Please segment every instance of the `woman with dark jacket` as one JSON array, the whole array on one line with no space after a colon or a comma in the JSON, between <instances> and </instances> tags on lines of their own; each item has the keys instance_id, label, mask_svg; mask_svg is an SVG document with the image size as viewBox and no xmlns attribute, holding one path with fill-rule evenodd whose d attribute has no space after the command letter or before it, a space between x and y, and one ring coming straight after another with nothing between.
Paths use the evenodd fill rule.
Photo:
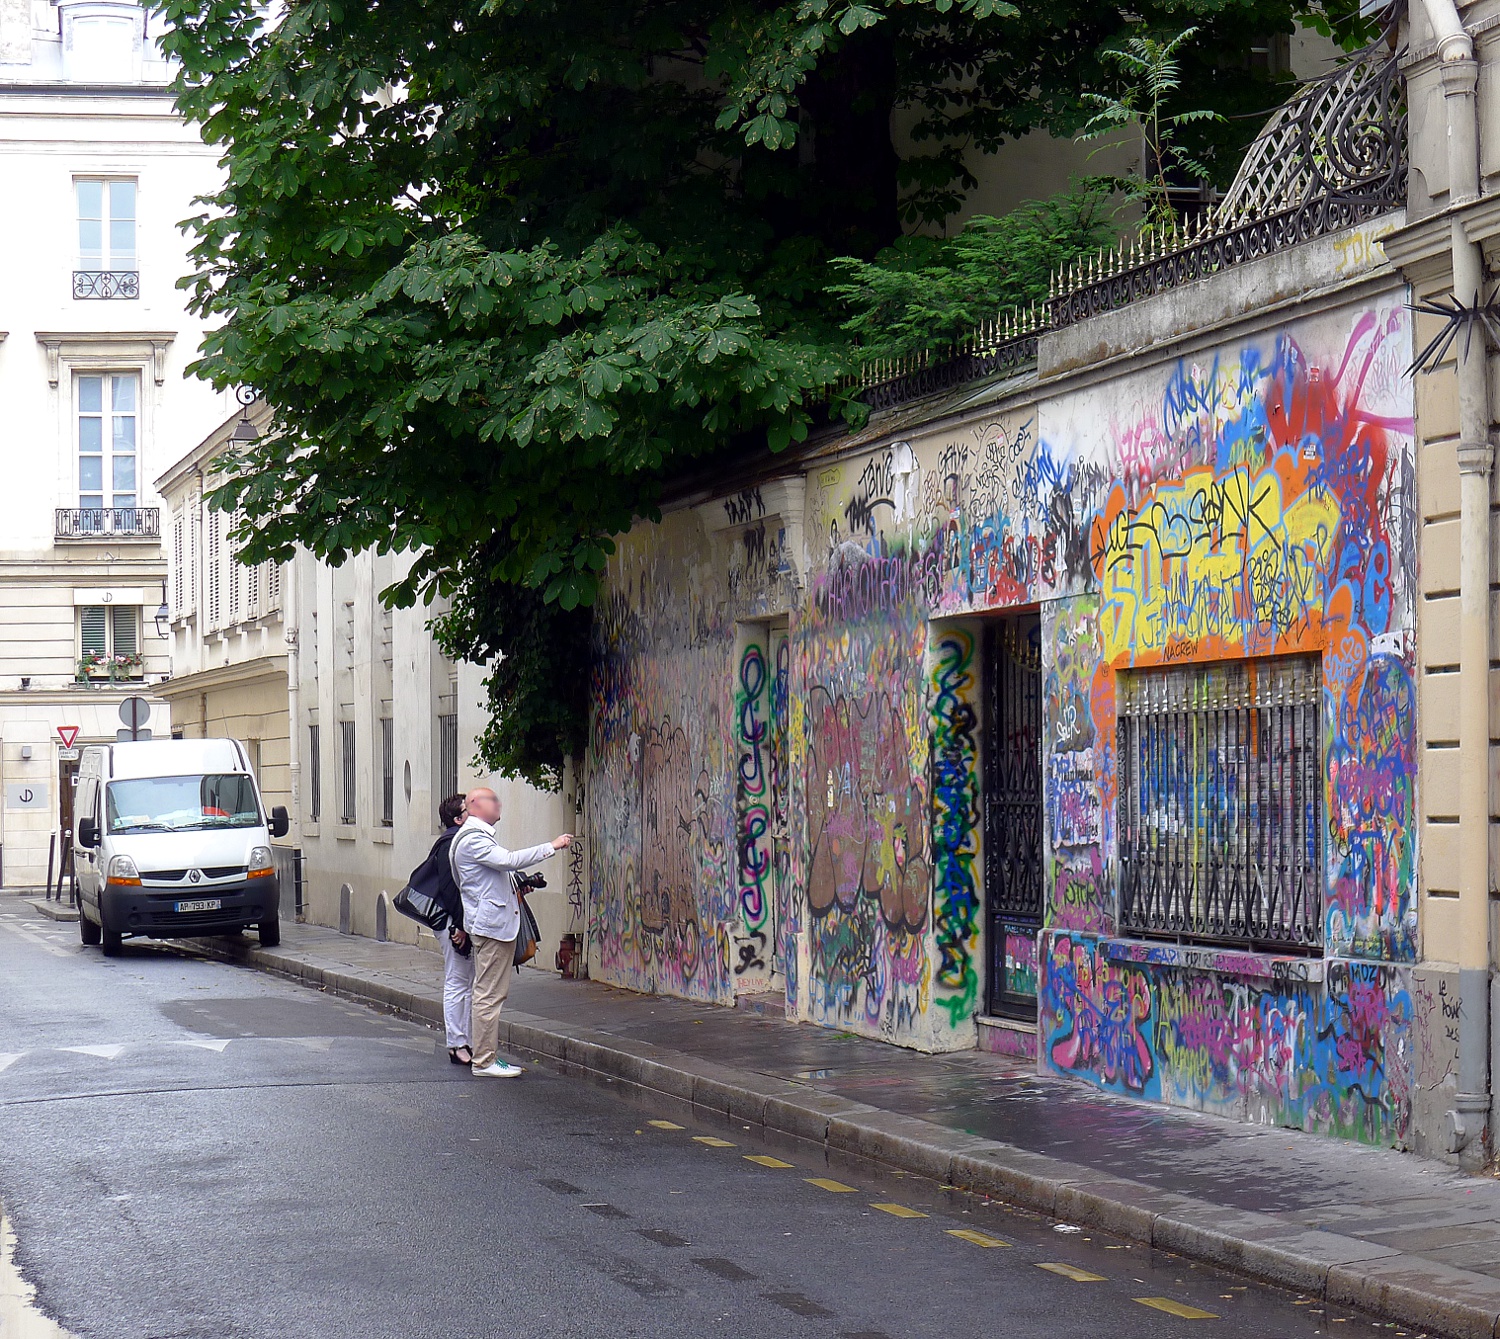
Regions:
<instances>
[{"instance_id":1,"label":"woman with dark jacket","mask_svg":"<svg viewBox=\"0 0 1500 1339\"><path fill-rule=\"evenodd\" d=\"M464 927L464 909L459 891L452 877L448 849L465 818L465 797L458 793L444 799L438 808L443 830L432 848L426 863L436 876L434 896L449 915L448 929L438 932L444 955L444 1015L447 1044L450 1062L469 1066L472 1060L470 1045L471 1003L474 969L470 942Z\"/></svg>"}]
</instances>

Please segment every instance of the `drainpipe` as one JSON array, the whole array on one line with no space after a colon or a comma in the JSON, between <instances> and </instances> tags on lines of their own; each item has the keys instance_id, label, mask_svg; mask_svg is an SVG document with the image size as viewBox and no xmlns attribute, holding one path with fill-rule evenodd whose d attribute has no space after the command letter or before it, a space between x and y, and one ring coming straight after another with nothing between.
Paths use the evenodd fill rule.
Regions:
<instances>
[{"instance_id":1,"label":"drainpipe","mask_svg":"<svg viewBox=\"0 0 1500 1339\"><path fill-rule=\"evenodd\" d=\"M1460 420L1458 455L1461 496L1460 652L1459 965L1460 1014L1457 1094L1449 1118L1449 1147L1466 1167L1479 1168L1487 1156L1485 1133L1490 1111L1489 1036L1490 917L1489 908L1489 628L1490 478L1493 462L1488 398L1486 341L1482 329L1456 341ZM1477 95L1478 66L1473 43L1452 0L1423 0L1424 10L1437 38L1447 129L1453 294L1466 306L1483 298L1484 270L1481 248L1467 239L1457 208L1480 197Z\"/></svg>"},{"instance_id":2,"label":"drainpipe","mask_svg":"<svg viewBox=\"0 0 1500 1339\"><path fill-rule=\"evenodd\" d=\"M297 557L296 553L286 565L282 589L282 616L283 636L287 657L289 737L288 748L291 825L290 835L293 846L300 849L302 838L301 808L300 707L300 606L298 602Z\"/></svg>"}]
</instances>

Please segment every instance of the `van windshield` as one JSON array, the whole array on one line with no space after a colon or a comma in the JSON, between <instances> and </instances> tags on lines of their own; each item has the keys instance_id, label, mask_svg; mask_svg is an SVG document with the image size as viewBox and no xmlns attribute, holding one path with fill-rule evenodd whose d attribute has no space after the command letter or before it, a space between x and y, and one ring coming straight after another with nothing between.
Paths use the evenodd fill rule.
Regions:
<instances>
[{"instance_id":1,"label":"van windshield","mask_svg":"<svg viewBox=\"0 0 1500 1339\"><path fill-rule=\"evenodd\" d=\"M261 825L262 820L252 781L248 774L212 774L188 776L142 778L110 782L106 789L106 820L109 832L174 831L253 827Z\"/></svg>"}]
</instances>

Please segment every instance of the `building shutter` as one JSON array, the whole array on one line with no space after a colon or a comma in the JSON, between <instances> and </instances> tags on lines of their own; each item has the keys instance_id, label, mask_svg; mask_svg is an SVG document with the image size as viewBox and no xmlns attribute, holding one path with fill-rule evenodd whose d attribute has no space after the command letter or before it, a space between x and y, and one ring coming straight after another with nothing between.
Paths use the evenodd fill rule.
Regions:
<instances>
[{"instance_id":1,"label":"building shutter","mask_svg":"<svg viewBox=\"0 0 1500 1339\"><path fill-rule=\"evenodd\" d=\"M83 656L96 655L102 656L107 655L106 606L85 606L80 609L80 651Z\"/></svg>"},{"instance_id":2,"label":"building shutter","mask_svg":"<svg viewBox=\"0 0 1500 1339\"><path fill-rule=\"evenodd\" d=\"M137 606L115 605L110 608L113 638L113 653L118 656L123 655L136 655L139 651L139 627Z\"/></svg>"}]
</instances>

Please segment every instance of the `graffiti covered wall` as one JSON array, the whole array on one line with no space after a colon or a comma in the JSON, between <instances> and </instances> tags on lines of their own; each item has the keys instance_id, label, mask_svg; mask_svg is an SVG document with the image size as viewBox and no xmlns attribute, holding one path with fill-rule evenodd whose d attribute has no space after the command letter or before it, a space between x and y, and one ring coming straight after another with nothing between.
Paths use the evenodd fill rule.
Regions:
<instances>
[{"instance_id":1,"label":"graffiti covered wall","mask_svg":"<svg viewBox=\"0 0 1500 1339\"><path fill-rule=\"evenodd\" d=\"M591 755L590 941L600 977L623 985L727 1003L737 994L785 991L789 1013L831 1026L934 1049L971 1045L992 951L985 941L983 620L1014 609L1041 610L1043 934L1005 935L1004 963L1041 1001L1040 1063L1138 1095L1384 1140L1403 1138L1406 1077L1391 1055L1411 1010L1400 967L1415 960L1415 528L1409 316L1398 295L1292 323L1240 341L797 468L796 477L638 527L611 562L600 626ZM1327 971L1289 980L1263 978L1260 960L1227 958L1221 967L1118 960L1116 676L1132 669L1290 654L1317 655L1322 671L1322 801L1317 830ZM1281 1040L1263 1055L1210 1040L1228 1029Z\"/></svg>"}]
</instances>

